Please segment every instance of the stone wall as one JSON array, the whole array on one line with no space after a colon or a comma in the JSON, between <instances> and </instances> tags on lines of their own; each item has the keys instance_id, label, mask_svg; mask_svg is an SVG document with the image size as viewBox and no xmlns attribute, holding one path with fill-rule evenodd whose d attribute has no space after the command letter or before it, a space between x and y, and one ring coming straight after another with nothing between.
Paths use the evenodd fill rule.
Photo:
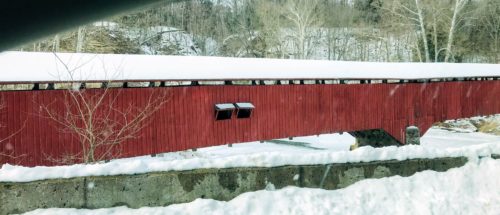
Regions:
<instances>
[{"instance_id":1,"label":"stone wall","mask_svg":"<svg viewBox=\"0 0 500 215\"><path fill-rule=\"evenodd\" d=\"M397 175L408 176L423 170L445 171L451 168L463 166L467 161L465 157L455 158L417 159L401 161L392 160L363 163L348 163L321 165L288 166L263 168L197 169L199 170L162 172L133 175L105 176L97 177L84 177L68 179L47 180L24 183L0 183L0 214L20 213L29 211L39 208L106 208L124 205L131 208L137 208L147 206L164 206L172 204L190 202L198 198L207 198L226 201L246 192L261 190L271 186L278 189L288 186L331 189L337 189L346 187L360 180L371 178L379 178Z\"/></svg>"}]
</instances>

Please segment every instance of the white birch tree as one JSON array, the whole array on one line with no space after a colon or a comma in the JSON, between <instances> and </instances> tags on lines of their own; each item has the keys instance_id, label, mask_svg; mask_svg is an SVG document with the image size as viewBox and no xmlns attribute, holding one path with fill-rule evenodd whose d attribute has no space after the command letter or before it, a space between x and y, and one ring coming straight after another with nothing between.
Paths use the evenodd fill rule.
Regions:
<instances>
[{"instance_id":1,"label":"white birch tree","mask_svg":"<svg viewBox=\"0 0 500 215\"><path fill-rule=\"evenodd\" d=\"M451 18L450 29L449 27L448 36L446 50L445 62L449 62L450 58L451 56L452 58L452 47L454 42L454 38L457 26L461 19L460 15L466 4L469 0L455 0L455 3L452 9L453 14Z\"/></svg>"},{"instance_id":2,"label":"white birch tree","mask_svg":"<svg viewBox=\"0 0 500 215\"><path fill-rule=\"evenodd\" d=\"M296 46L297 50L297 57L300 59L306 59L308 56L308 49L313 48L308 45L311 45L310 41L314 26L318 26L320 22L319 16L317 8L318 8L319 0L288 0L285 6L284 17L291 22L293 31L292 36Z\"/></svg>"},{"instance_id":3,"label":"white birch tree","mask_svg":"<svg viewBox=\"0 0 500 215\"><path fill-rule=\"evenodd\" d=\"M393 15L397 18L406 22L406 24L401 24L404 26L410 26L410 29L415 29L415 32L419 37L423 45L425 60L425 62L431 62L430 50L427 38L427 32L426 28L427 22L424 12L423 6L420 0L413 0L407 1L395 0L388 7L384 7L389 13ZM420 51L420 49L416 51Z\"/></svg>"},{"instance_id":4,"label":"white birch tree","mask_svg":"<svg viewBox=\"0 0 500 215\"><path fill-rule=\"evenodd\" d=\"M85 26L80 26L77 31L76 41L75 46L75 52L77 53L81 53L83 51L85 35L86 31L85 33L86 29Z\"/></svg>"}]
</instances>

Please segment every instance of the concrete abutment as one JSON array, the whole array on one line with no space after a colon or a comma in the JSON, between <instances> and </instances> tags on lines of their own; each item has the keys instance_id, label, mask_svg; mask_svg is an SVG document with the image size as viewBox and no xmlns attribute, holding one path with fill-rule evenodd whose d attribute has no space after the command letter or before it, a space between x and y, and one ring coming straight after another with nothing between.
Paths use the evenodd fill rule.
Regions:
<instances>
[{"instance_id":1,"label":"concrete abutment","mask_svg":"<svg viewBox=\"0 0 500 215\"><path fill-rule=\"evenodd\" d=\"M249 168L203 169L184 171L159 172L134 175L127 175L88 177L48 180L23 183L0 182L0 214L20 213L29 211L39 208L106 208L120 206L126 206L130 208L137 208L151 206L164 206L172 204L190 202L198 198L205 198L228 201L243 193L265 189L270 186L278 189L288 186L331 189L337 189L346 187L363 179L388 177L396 175L409 176L417 172L425 170L445 171L451 168L463 166L468 161L463 156L454 158L416 159L401 161L393 160L362 163L338 163L322 165L311 165L287 166L264 168L259 167Z\"/></svg>"}]
</instances>

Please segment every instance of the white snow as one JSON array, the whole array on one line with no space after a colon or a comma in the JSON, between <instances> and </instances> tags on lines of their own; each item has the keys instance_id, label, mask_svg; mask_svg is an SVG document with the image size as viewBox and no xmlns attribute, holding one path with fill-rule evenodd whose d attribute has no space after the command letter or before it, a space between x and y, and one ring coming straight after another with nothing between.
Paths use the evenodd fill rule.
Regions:
<instances>
[{"instance_id":1,"label":"white snow","mask_svg":"<svg viewBox=\"0 0 500 215\"><path fill-rule=\"evenodd\" d=\"M153 26L148 28L132 28L128 27L119 30L128 38L134 41L140 41L142 51L146 54L160 55L165 54L188 56L200 55L202 51L199 49L194 41L194 35L174 27L164 26Z\"/></svg>"},{"instance_id":2,"label":"white snow","mask_svg":"<svg viewBox=\"0 0 500 215\"><path fill-rule=\"evenodd\" d=\"M39 209L25 214L31 215L88 214L104 215L151 214L285 214L375 214L472 214L497 215L500 209L500 161L487 158L471 162L462 167L449 170L443 173L428 171L421 172L409 177L396 176L378 179L369 179L358 182L346 188L332 191L317 189L289 187L274 191L273 189L245 193L228 202L205 199L198 199L190 203L173 205L166 207L146 207L138 209L131 209L124 207L92 210L84 209Z\"/></svg>"},{"instance_id":3,"label":"white snow","mask_svg":"<svg viewBox=\"0 0 500 215\"><path fill-rule=\"evenodd\" d=\"M0 181L23 182L57 178L68 178L86 176L133 174L160 171L189 170L201 168L259 167L269 167L289 165L306 165L353 162L366 162L380 160L403 160L417 158L453 157L464 156L474 159L478 157L486 157L492 154L500 154L500 137L479 133L470 133L462 134L449 131L435 130L431 129L422 139L422 145L418 146L412 145L401 147L388 147L382 148L362 147L353 151L349 151L349 146L354 143L353 137L347 134L321 135L317 137L310 137L294 138L294 144L264 143L253 142L251 143L235 144L231 147L223 146L204 148L194 152L182 152L168 153L155 158L147 156L135 158L120 159L105 163L86 165L81 164L68 166L46 167L26 167L4 164L0 169Z\"/></svg>"},{"instance_id":4,"label":"white snow","mask_svg":"<svg viewBox=\"0 0 500 215\"><path fill-rule=\"evenodd\" d=\"M465 77L500 77L500 65L496 64L409 63L389 63L301 60L256 59L252 58L235 58L184 56L119 55L105 54L57 53L57 58L55 53L17 52L2 52L0 56L0 69L1 73L0 82L66 81L117 80L229 80L252 79L388 79L411 79ZM72 71L70 76L67 70Z\"/></svg>"},{"instance_id":5,"label":"white snow","mask_svg":"<svg viewBox=\"0 0 500 215\"><path fill-rule=\"evenodd\" d=\"M251 109L255 108L255 106L253 104L249 103L236 103L236 105L238 108L242 108Z\"/></svg>"},{"instance_id":6,"label":"white snow","mask_svg":"<svg viewBox=\"0 0 500 215\"><path fill-rule=\"evenodd\" d=\"M500 137L498 136L481 133L477 132L471 133L467 130L463 132L457 132L453 130L449 131L448 130L434 129L430 129L421 139L421 143L423 147L437 149L442 148L453 149L474 146L479 146L479 147L483 144L494 144L496 143L500 145Z\"/></svg>"},{"instance_id":7,"label":"white snow","mask_svg":"<svg viewBox=\"0 0 500 215\"><path fill-rule=\"evenodd\" d=\"M115 27L119 25L119 24L115 22L105 21L97 21L99 22L95 22L94 21L93 26L100 27L105 27L113 29Z\"/></svg>"},{"instance_id":8,"label":"white snow","mask_svg":"<svg viewBox=\"0 0 500 215\"><path fill-rule=\"evenodd\" d=\"M222 104L216 104L215 106L217 110L222 110L233 109L236 107L231 103L226 103Z\"/></svg>"}]
</instances>

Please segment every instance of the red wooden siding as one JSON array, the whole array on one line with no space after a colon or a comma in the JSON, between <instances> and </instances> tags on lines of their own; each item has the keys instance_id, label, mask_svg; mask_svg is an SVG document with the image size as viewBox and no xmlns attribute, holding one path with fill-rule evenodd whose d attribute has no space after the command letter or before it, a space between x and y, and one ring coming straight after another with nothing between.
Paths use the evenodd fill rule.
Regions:
<instances>
[{"instance_id":1,"label":"red wooden siding","mask_svg":"<svg viewBox=\"0 0 500 215\"><path fill-rule=\"evenodd\" d=\"M170 95L169 102L152 116L152 122L145 127L138 137L121 145L121 157L135 156L190 149L224 144L329 133L383 128L394 137L404 143L404 129L410 125L418 125L424 134L434 122L451 119L500 113L500 81L468 81L462 82L408 83L404 84L294 85L238 86L234 85L214 86L189 86L179 87L111 89L111 91L121 90L117 103L119 108L125 108L131 102L140 106L144 104L148 95L155 91L168 90ZM3 127L0 132L1 140L18 130L19 133L3 142L0 153L12 155L1 157L0 163L15 163L29 166L40 165L54 165L46 158L80 152L76 138L67 133L62 133L54 122L40 115L40 106L52 103L60 104L65 91L55 90L43 90L41 91L5 91L0 93L5 105L0 114L0 121ZM250 119L237 119L234 115L231 120L214 121L214 104L235 102L251 102L256 107ZM102 89L88 90L97 93ZM61 111L65 111L62 105L58 105Z\"/></svg>"}]
</instances>

